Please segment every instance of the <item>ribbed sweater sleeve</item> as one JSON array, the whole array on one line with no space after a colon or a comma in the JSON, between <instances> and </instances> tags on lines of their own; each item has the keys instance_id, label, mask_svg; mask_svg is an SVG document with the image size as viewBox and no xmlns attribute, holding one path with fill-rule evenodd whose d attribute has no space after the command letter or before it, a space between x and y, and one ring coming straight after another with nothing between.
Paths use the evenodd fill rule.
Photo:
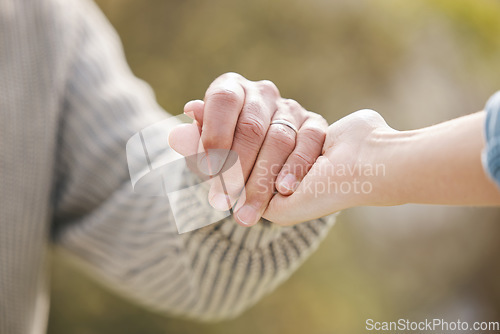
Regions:
<instances>
[{"instance_id":1,"label":"ribbed sweater sleeve","mask_svg":"<svg viewBox=\"0 0 500 334\"><path fill-rule=\"evenodd\" d=\"M124 296L162 312L184 315L201 319L216 319L235 316L275 288L295 270L317 246L333 222L333 218L303 223L293 227L279 227L263 220L253 228L241 227L231 218L195 231L181 235L177 233L169 203L166 198L141 196L133 193L128 173L125 149L127 140L138 131L167 115L156 103L152 91L145 83L134 77L126 64L118 37L105 18L94 4L85 0L75 0L70 2L74 30L70 31L67 46L68 64L62 96L62 108L56 158L56 188L54 196L55 218L53 230L56 242L73 255L87 272ZM183 170L172 170L170 177L184 179L187 186L195 184L196 180ZM183 199L189 209L189 201L198 195L194 191Z\"/></svg>"}]
</instances>

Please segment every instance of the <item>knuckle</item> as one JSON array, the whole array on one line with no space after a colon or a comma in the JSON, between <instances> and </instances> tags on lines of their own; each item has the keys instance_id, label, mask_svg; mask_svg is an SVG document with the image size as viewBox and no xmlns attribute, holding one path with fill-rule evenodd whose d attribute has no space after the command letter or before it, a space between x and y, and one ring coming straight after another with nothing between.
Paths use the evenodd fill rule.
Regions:
<instances>
[{"instance_id":1,"label":"knuckle","mask_svg":"<svg viewBox=\"0 0 500 334\"><path fill-rule=\"evenodd\" d=\"M266 175L258 178L254 178L245 185L246 193L246 198L245 203L253 203L255 207L261 207L273 191L274 187L274 180Z\"/></svg>"},{"instance_id":2,"label":"knuckle","mask_svg":"<svg viewBox=\"0 0 500 334\"><path fill-rule=\"evenodd\" d=\"M228 72L223 74L218 78L231 79L239 79L244 78L241 75L235 72Z\"/></svg>"},{"instance_id":3,"label":"knuckle","mask_svg":"<svg viewBox=\"0 0 500 334\"><path fill-rule=\"evenodd\" d=\"M261 170L259 174L257 174L253 171L251 176L249 180L245 186L245 192L246 196L245 203L252 203L254 207L262 207L268 200L272 193L274 189L274 179L270 177L269 171L265 170Z\"/></svg>"},{"instance_id":4,"label":"knuckle","mask_svg":"<svg viewBox=\"0 0 500 334\"><path fill-rule=\"evenodd\" d=\"M345 127L349 126L352 127L359 127L363 129L369 129L381 126L387 126L387 124L382 116L377 112L373 110L369 109L362 109L351 114L336 122Z\"/></svg>"},{"instance_id":5,"label":"knuckle","mask_svg":"<svg viewBox=\"0 0 500 334\"><path fill-rule=\"evenodd\" d=\"M280 95L279 89L277 87L272 81L268 80L260 80L262 81L258 81L257 83L260 88L261 92L268 94L275 97L279 97Z\"/></svg>"},{"instance_id":6,"label":"knuckle","mask_svg":"<svg viewBox=\"0 0 500 334\"><path fill-rule=\"evenodd\" d=\"M378 112L375 111L371 109L362 109L355 112L358 113L362 115L372 116L374 115L378 115Z\"/></svg>"},{"instance_id":7,"label":"knuckle","mask_svg":"<svg viewBox=\"0 0 500 334\"><path fill-rule=\"evenodd\" d=\"M317 123L325 129L328 127L328 123L325 118L321 115L314 112L308 111L307 114L308 118L315 120Z\"/></svg>"},{"instance_id":8,"label":"knuckle","mask_svg":"<svg viewBox=\"0 0 500 334\"><path fill-rule=\"evenodd\" d=\"M326 137L326 130L318 127L306 127L299 130L302 136L306 138L310 141L316 146L322 146Z\"/></svg>"},{"instance_id":9,"label":"knuckle","mask_svg":"<svg viewBox=\"0 0 500 334\"><path fill-rule=\"evenodd\" d=\"M236 131L235 136L245 141L253 142L257 145L265 135L267 130L263 122L257 117L249 115L239 121L236 127Z\"/></svg>"},{"instance_id":10,"label":"knuckle","mask_svg":"<svg viewBox=\"0 0 500 334\"><path fill-rule=\"evenodd\" d=\"M316 160L317 157L311 155L311 154L301 150L298 150L293 153L294 157L297 162L296 164L301 165L308 166L312 166Z\"/></svg>"},{"instance_id":11,"label":"knuckle","mask_svg":"<svg viewBox=\"0 0 500 334\"><path fill-rule=\"evenodd\" d=\"M288 131L288 130L283 128L283 126L272 126L269 130L267 135L269 138L278 149L291 152L295 146L295 136Z\"/></svg>"},{"instance_id":12,"label":"knuckle","mask_svg":"<svg viewBox=\"0 0 500 334\"><path fill-rule=\"evenodd\" d=\"M251 99L246 101L244 107L243 106L243 111L245 114L252 115L257 118L261 118L263 107L260 101Z\"/></svg>"},{"instance_id":13,"label":"knuckle","mask_svg":"<svg viewBox=\"0 0 500 334\"><path fill-rule=\"evenodd\" d=\"M355 112L354 114L361 119L368 121L372 121L376 120L377 121L384 118L377 112L375 110L369 109L363 109Z\"/></svg>"},{"instance_id":14,"label":"knuckle","mask_svg":"<svg viewBox=\"0 0 500 334\"><path fill-rule=\"evenodd\" d=\"M293 110L300 110L304 109L296 100L290 99L285 99L284 102L286 104Z\"/></svg>"},{"instance_id":15,"label":"knuckle","mask_svg":"<svg viewBox=\"0 0 500 334\"><path fill-rule=\"evenodd\" d=\"M242 103L242 97L237 93L232 90L228 89L221 88L217 88L207 92L206 100L211 100L212 102L221 103L228 106L235 107Z\"/></svg>"},{"instance_id":16,"label":"knuckle","mask_svg":"<svg viewBox=\"0 0 500 334\"><path fill-rule=\"evenodd\" d=\"M232 143L232 139L230 137L218 134L214 135L206 136L204 136L202 140L204 149L219 148L231 148Z\"/></svg>"},{"instance_id":17,"label":"knuckle","mask_svg":"<svg viewBox=\"0 0 500 334\"><path fill-rule=\"evenodd\" d=\"M295 117L299 120L303 120L307 118L307 111L296 101L292 99L285 99L284 98L283 103L288 109L289 113Z\"/></svg>"}]
</instances>

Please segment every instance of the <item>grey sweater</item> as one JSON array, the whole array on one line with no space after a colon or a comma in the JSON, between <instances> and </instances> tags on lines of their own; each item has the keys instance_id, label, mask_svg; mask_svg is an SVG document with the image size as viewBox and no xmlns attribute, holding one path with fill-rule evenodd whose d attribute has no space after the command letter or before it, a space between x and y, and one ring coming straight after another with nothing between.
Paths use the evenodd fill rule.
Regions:
<instances>
[{"instance_id":1,"label":"grey sweater","mask_svg":"<svg viewBox=\"0 0 500 334\"><path fill-rule=\"evenodd\" d=\"M0 0L0 334L44 333L49 303L46 271L48 246L52 241L64 249L91 275L119 293L158 311L204 319L215 319L237 315L287 278L317 245L333 221L324 219L284 228L263 221L253 228L240 227L230 218L186 234L177 233L167 197L152 198L134 194L128 173L125 151L126 142L137 131L165 117L148 86L133 76L126 63L116 34L94 4L86 0ZM186 185L196 182L185 175ZM183 177L179 171L171 177Z\"/></svg>"}]
</instances>

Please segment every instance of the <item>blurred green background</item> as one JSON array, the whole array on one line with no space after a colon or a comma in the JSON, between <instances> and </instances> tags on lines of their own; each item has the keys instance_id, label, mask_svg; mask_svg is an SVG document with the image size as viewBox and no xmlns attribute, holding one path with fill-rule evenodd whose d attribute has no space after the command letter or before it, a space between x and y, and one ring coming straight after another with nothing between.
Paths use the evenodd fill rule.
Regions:
<instances>
[{"instance_id":1,"label":"blurred green background","mask_svg":"<svg viewBox=\"0 0 500 334\"><path fill-rule=\"evenodd\" d=\"M97 0L98 4L121 35L128 61L135 74L152 85L162 106L173 114L181 113L185 101L202 97L210 82L224 72L235 71L253 80L270 79L276 83L283 96L295 99L308 109L321 113L331 122L360 108L371 108L380 112L392 127L399 129L412 129L480 110L489 96L500 87L500 2L492 0L431 0L427 1L369 0L277 0L269 1L211 0ZM379 320L442 318L454 321L500 320L500 242L500 210L407 205L393 208L357 208L343 212L327 238L315 254L283 285L241 316L233 320L212 324L200 323L151 313L108 292L76 270L60 250L55 249L52 264L52 309L49 324L49 334L127 333L234 333L289 334L364 333L367 318Z\"/></svg>"}]
</instances>

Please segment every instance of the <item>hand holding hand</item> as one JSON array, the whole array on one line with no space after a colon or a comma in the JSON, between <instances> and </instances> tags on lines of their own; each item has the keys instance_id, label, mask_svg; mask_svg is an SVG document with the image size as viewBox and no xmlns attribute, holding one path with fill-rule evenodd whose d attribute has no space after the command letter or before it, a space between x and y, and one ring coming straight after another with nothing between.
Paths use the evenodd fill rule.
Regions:
<instances>
[{"instance_id":1,"label":"hand holding hand","mask_svg":"<svg viewBox=\"0 0 500 334\"><path fill-rule=\"evenodd\" d=\"M380 135L388 136L399 131L391 129L380 115L372 110L360 110L341 119L329 126L321 157L318 158L293 194L289 196L277 195L272 199L263 217L281 225L290 225L317 218L351 207L365 205L389 204L395 196L391 194L378 191L383 185L385 174L385 166L377 148L383 144L380 140Z\"/></svg>"},{"instance_id":2,"label":"hand holding hand","mask_svg":"<svg viewBox=\"0 0 500 334\"><path fill-rule=\"evenodd\" d=\"M276 223L288 225L323 216L347 208L357 206L387 206L407 203L480 206L489 205L500 205L500 193L494 182L487 176L481 161L481 153L485 146L484 134L485 112L479 112L421 129L406 131L398 131L390 128L379 114L371 110L361 110L345 117L331 125L328 130L323 152L294 193L287 197L278 195L274 197L263 216Z\"/></svg>"},{"instance_id":3,"label":"hand holding hand","mask_svg":"<svg viewBox=\"0 0 500 334\"><path fill-rule=\"evenodd\" d=\"M218 149L231 150L238 154L242 169L246 197L240 198L234 210L236 219L241 225L250 226L256 224L273 197L276 188L284 195L291 194L320 154L324 142L327 123L320 115L307 111L295 101L281 98L279 91L271 81L250 81L235 73L227 73L216 79L207 90L204 101L199 100L188 102L184 109L186 114L194 119L192 124L180 125L171 132L169 140L170 146L182 155L187 156L203 152L207 153L205 165L209 166L210 174L215 174L221 169L226 157L220 155ZM219 183L214 183L210 189L209 201L215 209L226 210L235 203L237 190L227 188L225 193ZM239 182L224 181L230 187Z\"/></svg>"}]
</instances>

